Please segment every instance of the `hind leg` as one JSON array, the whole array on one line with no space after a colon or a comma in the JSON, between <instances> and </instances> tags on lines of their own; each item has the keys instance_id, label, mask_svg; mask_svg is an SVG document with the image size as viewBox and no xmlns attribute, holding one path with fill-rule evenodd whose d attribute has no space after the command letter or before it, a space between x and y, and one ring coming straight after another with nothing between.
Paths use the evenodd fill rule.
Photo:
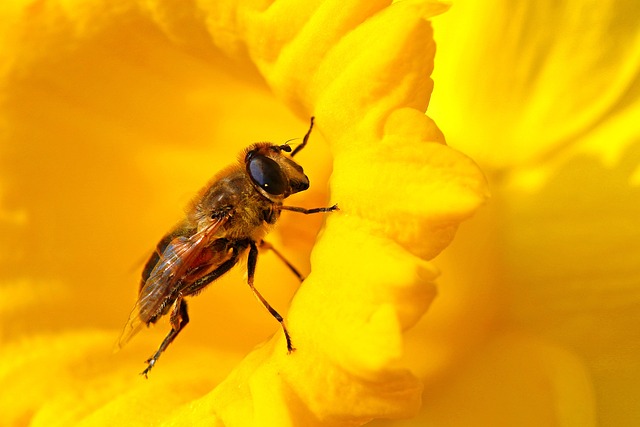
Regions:
<instances>
[{"instance_id":1,"label":"hind leg","mask_svg":"<svg viewBox=\"0 0 640 427\"><path fill-rule=\"evenodd\" d=\"M140 374L147 377L148 373L153 367L162 353L173 341L182 329L188 324L189 320L186 301L180 296L179 296L174 304L170 317L170 323L172 328L161 344L156 352L146 361L148 365L144 371Z\"/></svg>"}]
</instances>

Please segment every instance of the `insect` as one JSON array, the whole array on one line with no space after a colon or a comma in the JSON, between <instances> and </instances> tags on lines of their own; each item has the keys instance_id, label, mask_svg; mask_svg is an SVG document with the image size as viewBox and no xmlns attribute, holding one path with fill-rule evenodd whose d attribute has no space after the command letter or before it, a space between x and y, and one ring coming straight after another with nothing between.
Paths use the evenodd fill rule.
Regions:
<instances>
[{"instance_id":1,"label":"insect","mask_svg":"<svg viewBox=\"0 0 640 427\"><path fill-rule=\"evenodd\" d=\"M248 284L256 297L282 326L289 353L295 350L282 316L271 306L253 285L259 247L270 249L303 281L303 276L272 246L263 240L284 210L307 214L335 211L338 205L311 209L282 205L289 195L309 189L309 181L302 168L292 158L307 145L315 121L312 116L310 126L301 144L293 150L288 144L278 145L266 142L256 143L250 146L240 155L239 163L222 170L198 194L188 208L184 219L162 238L143 269L138 298L117 345L119 349L144 326L153 324L169 313L171 329L154 354L146 361L147 367L141 374L146 377L160 356L189 322L186 297L195 296L211 283L226 273L247 255Z\"/></svg>"}]
</instances>

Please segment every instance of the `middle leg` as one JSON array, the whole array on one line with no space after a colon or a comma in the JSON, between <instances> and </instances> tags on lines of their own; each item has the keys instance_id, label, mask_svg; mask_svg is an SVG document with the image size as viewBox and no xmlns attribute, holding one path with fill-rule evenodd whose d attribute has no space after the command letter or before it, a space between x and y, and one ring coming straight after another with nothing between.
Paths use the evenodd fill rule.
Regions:
<instances>
[{"instance_id":1,"label":"middle leg","mask_svg":"<svg viewBox=\"0 0 640 427\"><path fill-rule=\"evenodd\" d=\"M256 297L265 307L270 313L280 324L283 330L286 339L287 349L289 353L290 353L296 350L292 345L291 339L283 319L281 315L271 306L254 286L254 280L255 270L257 263L258 249L255 242L251 240L247 264L248 272L248 283L252 291Z\"/></svg>"},{"instance_id":2,"label":"middle leg","mask_svg":"<svg viewBox=\"0 0 640 427\"><path fill-rule=\"evenodd\" d=\"M287 260L271 243L262 240L259 244L260 248L265 249L271 250L291 271L300 281L300 282L304 282L305 278L295 267L292 263Z\"/></svg>"}]
</instances>

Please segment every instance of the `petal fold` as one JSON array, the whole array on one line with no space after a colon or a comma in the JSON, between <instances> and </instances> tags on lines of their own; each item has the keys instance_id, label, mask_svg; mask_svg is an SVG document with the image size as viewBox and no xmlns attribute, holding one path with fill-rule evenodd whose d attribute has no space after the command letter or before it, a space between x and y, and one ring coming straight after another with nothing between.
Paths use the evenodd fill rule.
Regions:
<instances>
[{"instance_id":1,"label":"petal fold","mask_svg":"<svg viewBox=\"0 0 640 427\"><path fill-rule=\"evenodd\" d=\"M33 2L23 9L28 24L18 31L27 46L7 82L19 82L13 94L15 128L25 141L46 137L45 133L68 136L76 144L65 151L48 145L31 171L42 165L52 167L51 176L62 179L13 190L15 199L22 203L23 192L34 188L50 196L46 205L55 209L31 209L33 223L51 234L35 254L65 253L43 275L59 275L84 294L68 301L86 307L112 292L110 256L96 256L83 245L89 237L117 249L127 235L130 211L104 209L104 205L115 206L123 199L103 175L113 167L126 165L133 176L141 172L136 162L175 161L176 156L149 155L158 145L128 156L130 141L160 140L181 141L188 129L196 135L201 130L184 111L184 121L163 120L181 105L202 111L199 96L222 97L240 111L253 111L262 98L245 100L230 84L216 92L206 82L225 78L225 72L210 72L229 65L219 56L219 50L241 61L240 79L263 90L265 85L302 119L315 114L318 128L336 156L331 190L342 211L331 214L312 256L312 271L293 301L287 321L297 351L287 355L282 332L247 356L212 392L212 383L220 371L220 356L198 351L195 366L167 365L166 377L154 383L123 382L119 371L107 378L95 372L72 372L84 364L64 351L77 348L90 364L102 343L60 339L63 350L54 371L69 384L57 385L61 400L48 408L70 408L83 396L77 392L84 383L98 388L103 380L112 386L99 396L73 413L74 421L84 417L85 425L98 425L128 411L132 425L150 420L168 425L321 425L354 426L379 417L406 417L419 410L422 385L402 363L404 333L425 313L434 298L436 270L427 262L449 243L459 222L471 215L487 197L486 182L474 162L448 147L434 122L425 115L433 83L430 77L435 49L428 18L447 9L443 4L429 1L361 1L345 4L341 1L301 3L290 0L243 2L116 1ZM57 187L66 188L83 203L83 210L60 210ZM46 127L31 127L31 92L40 95L35 111L45 117ZM30 418L44 399L35 399L21 407L15 422ZM137 187L128 191L136 212L147 202ZM70 116L86 120L86 138L79 138ZM94 290L81 287L94 275L102 278ZM99 158L94 167L80 167L88 154ZM44 426L56 411L46 408L40 417ZM87 307L82 317L92 322L97 314ZM78 176L60 169L67 161ZM225 107L215 114L223 127ZM73 256L57 247L76 247ZM109 129L96 141L96 129ZM86 67L88 78L75 80ZM108 402L115 389L123 393ZM155 189L169 186L170 177ZM171 174L181 165L163 169ZM115 151L113 140L124 141ZM66 193L62 201L77 200ZM57 220L70 227L50 225Z\"/></svg>"}]
</instances>

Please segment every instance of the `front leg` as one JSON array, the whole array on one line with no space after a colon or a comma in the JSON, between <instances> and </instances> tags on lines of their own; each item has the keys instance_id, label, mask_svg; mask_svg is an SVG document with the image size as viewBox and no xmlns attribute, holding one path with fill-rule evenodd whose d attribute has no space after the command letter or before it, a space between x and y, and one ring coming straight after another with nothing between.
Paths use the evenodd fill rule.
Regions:
<instances>
[{"instance_id":1,"label":"front leg","mask_svg":"<svg viewBox=\"0 0 640 427\"><path fill-rule=\"evenodd\" d=\"M282 210L287 210L305 214L311 214L325 212L330 212L339 210L339 209L336 203L334 206L328 207L315 208L309 209L300 207L286 206L280 206L279 209Z\"/></svg>"}]
</instances>

